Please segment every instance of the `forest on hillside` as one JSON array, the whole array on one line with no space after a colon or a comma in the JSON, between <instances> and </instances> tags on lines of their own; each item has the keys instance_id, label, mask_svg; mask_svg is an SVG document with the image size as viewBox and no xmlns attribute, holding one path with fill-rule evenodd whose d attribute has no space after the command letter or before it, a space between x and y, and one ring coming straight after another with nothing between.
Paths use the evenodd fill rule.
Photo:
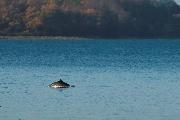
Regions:
<instances>
[{"instance_id":1,"label":"forest on hillside","mask_svg":"<svg viewBox=\"0 0 180 120\"><path fill-rule=\"evenodd\" d=\"M14 36L19 35L26 36L68 36L91 37L153 37L180 37L180 6L173 0L0 0L0 36Z\"/></svg>"}]
</instances>

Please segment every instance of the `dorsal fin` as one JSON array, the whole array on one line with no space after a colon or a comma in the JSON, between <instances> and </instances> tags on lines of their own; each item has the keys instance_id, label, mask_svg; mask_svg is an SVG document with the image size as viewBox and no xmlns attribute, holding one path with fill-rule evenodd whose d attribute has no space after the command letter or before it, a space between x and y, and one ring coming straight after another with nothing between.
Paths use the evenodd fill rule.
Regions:
<instances>
[{"instance_id":1,"label":"dorsal fin","mask_svg":"<svg viewBox=\"0 0 180 120\"><path fill-rule=\"evenodd\" d=\"M61 79L57 82L63 82Z\"/></svg>"}]
</instances>

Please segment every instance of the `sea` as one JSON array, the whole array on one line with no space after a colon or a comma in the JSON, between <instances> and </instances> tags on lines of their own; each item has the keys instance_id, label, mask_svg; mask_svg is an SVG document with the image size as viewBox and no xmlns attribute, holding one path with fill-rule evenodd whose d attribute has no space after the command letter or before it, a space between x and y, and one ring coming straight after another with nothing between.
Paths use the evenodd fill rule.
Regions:
<instances>
[{"instance_id":1,"label":"sea","mask_svg":"<svg viewBox=\"0 0 180 120\"><path fill-rule=\"evenodd\" d=\"M70 39L66 40L56 39L1 39L0 42L0 120L180 120L180 39ZM48 85L59 80L60 78L65 82L76 87L64 88L60 89L47 87Z\"/></svg>"}]
</instances>

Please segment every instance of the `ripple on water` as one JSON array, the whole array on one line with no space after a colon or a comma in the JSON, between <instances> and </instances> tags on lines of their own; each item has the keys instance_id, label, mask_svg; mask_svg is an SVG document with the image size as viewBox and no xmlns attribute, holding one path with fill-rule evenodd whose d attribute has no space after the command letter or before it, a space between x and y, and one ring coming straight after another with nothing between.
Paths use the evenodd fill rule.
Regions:
<instances>
[{"instance_id":1,"label":"ripple on water","mask_svg":"<svg viewBox=\"0 0 180 120\"><path fill-rule=\"evenodd\" d=\"M8 89L7 85L6 87L3 87L1 88Z\"/></svg>"}]
</instances>

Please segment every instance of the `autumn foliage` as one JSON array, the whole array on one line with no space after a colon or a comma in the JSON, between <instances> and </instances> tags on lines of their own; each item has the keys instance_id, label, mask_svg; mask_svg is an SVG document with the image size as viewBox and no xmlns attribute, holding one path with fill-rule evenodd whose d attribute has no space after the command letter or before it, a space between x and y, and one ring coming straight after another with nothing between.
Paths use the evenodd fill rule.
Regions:
<instances>
[{"instance_id":1,"label":"autumn foliage","mask_svg":"<svg viewBox=\"0 0 180 120\"><path fill-rule=\"evenodd\" d=\"M72 36L95 37L179 37L180 27L180 6L176 4L173 0L0 0L0 35L34 35L57 36Z\"/></svg>"}]
</instances>

